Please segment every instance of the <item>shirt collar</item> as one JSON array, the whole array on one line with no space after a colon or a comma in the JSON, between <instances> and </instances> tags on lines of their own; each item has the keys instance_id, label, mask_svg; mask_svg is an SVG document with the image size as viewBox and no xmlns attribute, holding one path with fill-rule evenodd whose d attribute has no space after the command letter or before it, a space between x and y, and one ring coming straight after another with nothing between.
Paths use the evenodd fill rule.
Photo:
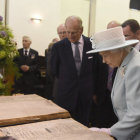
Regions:
<instances>
[{"instance_id":1,"label":"shirt collar","mask_svg":"<svg viewBox=\"0 0 140 140\"><path fill-rule=\"evenodd\" d=\"M78 42L80 43L78 44L83 44L84 41L83 40L82 34L81 36ZM70 43L74 45L76 44L74 43Z\"/></svg>"},{"instance_id":2,"label":"shirt collar","mask_svg":"<svg viewBox=\"0 0 140 140\"><path fill-rule=\"evenodd\" d=\"M30 48L26 49L24 47L24 52L27 50L28 53L30 50Z\"/></svg>"}]
</instances>

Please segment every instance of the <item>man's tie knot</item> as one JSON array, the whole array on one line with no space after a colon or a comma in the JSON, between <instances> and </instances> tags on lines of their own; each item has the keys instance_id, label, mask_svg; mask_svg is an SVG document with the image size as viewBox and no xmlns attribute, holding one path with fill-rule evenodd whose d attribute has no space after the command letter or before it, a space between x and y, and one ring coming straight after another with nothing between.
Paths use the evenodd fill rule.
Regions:
<instances>
[{"instance_id":1,"label":"man's tie knot","mask_svg":"<svg viewBox=\"0 0 140 140\"><path fill-rule=\"evenodd\" d=\"M25 56L27 56L28 51L26 49L25 52Z\"/></svg>"},{"instance_id":2,"label":"man's tie knot","mask_svg":"<svg viewBox=\"0 0 140 140\"><path fill-rule=\"evenodd\" d=\"M76 42L74 43L76 47L77 44L78 46L80 42Z\"/></svg>"}]
</instances>

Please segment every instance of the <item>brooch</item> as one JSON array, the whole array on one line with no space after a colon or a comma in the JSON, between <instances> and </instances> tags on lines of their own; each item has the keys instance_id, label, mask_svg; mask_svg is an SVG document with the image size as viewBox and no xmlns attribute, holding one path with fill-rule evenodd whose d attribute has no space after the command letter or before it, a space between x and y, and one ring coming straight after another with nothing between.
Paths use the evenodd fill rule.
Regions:
<instances>
[{"instance_id":1,"label":"brooch","mask_svg":"<svg viewBox=\"0 0 140 140\"><path fill-rule=\"evenodd\" d=\"M92 44L92 49L96 49L95 45L96 47L96 42L94 37L92 36L90 39L90 40Z\"/></svg>"},{"instance_id":2,"label":"brooch","mask_svg":"<svg viewBox=\"0 0 140 140\"><path fill-rule=\"evenodd\" d=\"M121 76L124 77L125 75L125 73L126 67L122 67L120 70Z\"/></svg>"}]
</instances>

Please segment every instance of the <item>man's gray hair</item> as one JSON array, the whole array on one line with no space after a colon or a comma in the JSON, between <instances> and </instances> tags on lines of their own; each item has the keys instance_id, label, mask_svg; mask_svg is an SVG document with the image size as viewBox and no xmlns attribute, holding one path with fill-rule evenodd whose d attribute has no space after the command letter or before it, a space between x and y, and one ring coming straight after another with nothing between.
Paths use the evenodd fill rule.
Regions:
<instances>
[{"instance_id":1,"label":"man's gray hair","mask_svg":"<svg viewBox=\"0 0 140 140\"><path fill-rule=\"evenodd\" d=\"M72 21L77 21L79 25L80 28L84 27L82 25L82 19L80 17L76 16L70 16L66 18L65 24L65 26L67 22L71 20Z\"/></svg>"},{"instance_id":2,"label":"man's gray hair","mask_svg":"<svg viewBox=\"0 0 140 140\"><path fill-rule=\"evenodd\" d=\"M22 39L27 39L31 42L32 42L31 38L28 36L23 36Z\"/></svg>"}]
</instances>

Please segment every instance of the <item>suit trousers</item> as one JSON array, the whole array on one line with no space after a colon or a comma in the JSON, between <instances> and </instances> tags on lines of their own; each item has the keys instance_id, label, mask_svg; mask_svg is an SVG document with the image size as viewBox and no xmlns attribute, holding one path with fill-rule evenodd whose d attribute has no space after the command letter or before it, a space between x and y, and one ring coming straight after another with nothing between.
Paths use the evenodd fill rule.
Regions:
<instances>
[{"instance_id":1,"label":"suit trousers","mask_svg":"<svg viewBox=\"0 0 140 140\"><path fill-rule=\"evenodd\" d=\"M90 116L91 110L92 102L89 101L88 103L86 102L84 103L80 97L81 96L79 96L75 110L71 112L72 111L69 111L71 115L72 118L86 126L89 127L90 120Z\"/></svg>"},{"instance_id":2,"label":"suit trousers","mask_svg":"<svg viewBox=\"0 0 140 140\"><path fill-rule=\"evenodd\" d=\"M113 110L111 98L111 94L109 90L106 91L106 96L102 103L98 105L98 104L93 103L92 107L91 120L91 125L94 127L105 128L109 128L118 121L117 117L114 112Z\"/></svg>"}]
</instances>

